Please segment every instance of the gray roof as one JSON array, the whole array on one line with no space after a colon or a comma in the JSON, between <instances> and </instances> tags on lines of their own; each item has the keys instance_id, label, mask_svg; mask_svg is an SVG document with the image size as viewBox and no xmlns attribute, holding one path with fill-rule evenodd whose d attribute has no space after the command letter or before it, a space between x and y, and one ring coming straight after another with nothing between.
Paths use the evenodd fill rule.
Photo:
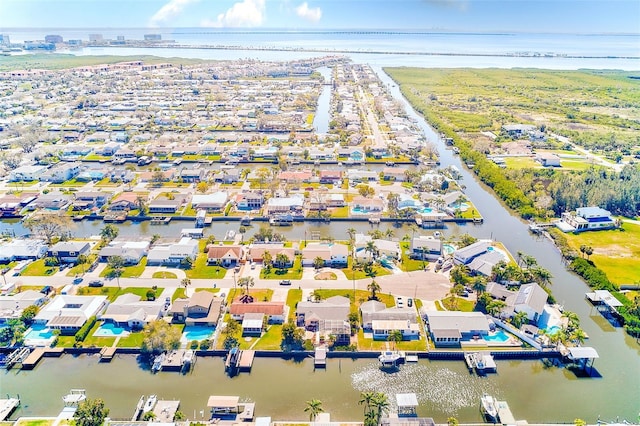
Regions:
<instances>
[{"instance_id":1,"label":"gray roof","mask_svg":"<svg viewBox=\"0 0 640 426\"><path fill-rule=\"evenodd\" d=\"M427 318L430 330L435 333L435 330L458 330L459 332L482 331L489 331L489 324L485 315L480 312L439 311L426 311Z\"/></svg>"},{"instance_id":2,"label":"gray roof","mask_svg":"<svg viewBox=\"0 0 640 426\"><path fill-rule=\"evenodd\" d=\"M502 253L496 251L492 251L480 255L476 257L469 263L467 265L470 271L474 271L482 274L486 276L490 276L493 268L496 264L505 259Z\"/></svg>"},{"instance_id":3,"label":"gray roof","mask_svg":"<svg viewBox=\"0 0 640 426\"><path fill-rule=\"evenodd\" d=\"M542 313L543 310L548 298L548 295L545 290L536 283L529 283L521 286L516 297L515 306L524 304L532 308L536 313Z\"/></svg>"}]
</instances>

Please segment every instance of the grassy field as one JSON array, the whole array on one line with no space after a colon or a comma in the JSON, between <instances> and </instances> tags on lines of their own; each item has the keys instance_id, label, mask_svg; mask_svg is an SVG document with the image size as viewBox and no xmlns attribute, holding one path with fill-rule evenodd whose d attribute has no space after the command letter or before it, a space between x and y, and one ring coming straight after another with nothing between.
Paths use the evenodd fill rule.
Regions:
<instances>
[{"instance_id":1,"label":"grassy field","mask_svg":"<svg viewBox=\"0 0 640 426\"><path fill-rule=\"evenodd\" d=\"M260 278L263 279L279 279L277 280L286 279L294 280L301 279L303 271L302 270L301 260L300 256L297 256L292 267L285 269L279 269L272 267L268 274L263 267L260 273Z\"/></svg>"},{"instance_id":2,"label":"grassy field","mask_svg":"<svg viewBox=\"0 0 640 426\"><path fill-rule=\"evenodd\" d=\"M26 69L66 69L76 67L103 64L112 64L137 60L141 60L149 64L170 62L176 64L189 64L202 63L202 60L181 58L162 58L148 55L138 56L111 56L107 55L97 56L79 56L67 54L53 53L55 54L37 54L21 55L6 57L0 62L0 71L6 71Z\"/></svg>"},{"instance_id":3,"label":"grassy field","mask_svg":"<svg viewBox=\"0 0 640 426\"><path fill-rule=\"evenodd\" d=\"M224 278L227 272L225 268L217 266L209 266L207 263L207 253L199 253L191 269L185 271L187 277L193 279L220 279Z\"/></svg>"},{"instance_id":4,"label":"grassy field","mask_svg":"<svg viewBox=\"0 0 640 426\"><path fill-rule=\"evenodd\" d=\"M295 319L295 313L296 307L298 302L302 300L302 290L298 289L292 289L288 291L287 296L286 304L289 308L289 312L288 319Z\"/></svg>"},{"instance_id":5,"label":"grassy field","mask_svg":"<svg viewBox=\"0 0 640 426\"><path fill-rule=\"evenodd\" d=\"M27 276L49 276L54 274L58 271L58 267L49 267L45 265L45 259L40 259L35 261L30 264L24 269L20 275Z\"/></svg>"},{"instance_id":6,"label":"grassy field","mask_svg":"<svg viewBox=\"0 0 640 426\"><path fill-rule=\"evenodd\" d=\"M425 261L412 259L409 257L410 249L410 242L401 242L400 245L402 252L401 262L398 265L403 271L408 272L419 270L423 270L427 266L429 262Z\"/></svg>"},{"instance_id":7,"label":"grassy field","mask_svg":"<svg viewBox=\"0 0 640 426\"><path fill-rule=\"evenodd\" d=\"M640 229L640 225L628 223L624 223L620 229L588 232L584 232L576 234L565 233L570 246L578 253L581 245L592 246L593 253L589 258L597 267L603 270L611 281L617 284L628 284L640 282Z\"/></svg>"},{"instance_id":8,"label":"grassy field","mask_svg":"<svg viewBox=\"0 0 640 426\"><path fill-rule=\"evenodd\" d=\"M176 279L177 275L175 273L166 271L157 271L159 272L155 272L152 276L152 278L157 279Z\"/></svg>"}]
</instances>

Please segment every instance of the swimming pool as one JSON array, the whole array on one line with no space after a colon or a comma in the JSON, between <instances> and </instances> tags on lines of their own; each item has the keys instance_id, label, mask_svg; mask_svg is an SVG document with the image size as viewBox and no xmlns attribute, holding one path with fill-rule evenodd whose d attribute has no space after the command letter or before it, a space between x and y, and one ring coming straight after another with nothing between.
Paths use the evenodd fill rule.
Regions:
<instances>
[{"instance_id":1,"label":"swimming pool","mask_svg":"<svg viewBox=\"0 0 640 426\"><path fill-rule=\"evenodd\" d=\"M54 335L53 330L43 325L34 324L25 334L24 337L25 340L47 340L51 339Z\"/></svg>"},{"instance_id":2,"label":"swimming pool","mask_svg":"<svg viewBox=\"0 0 640 426\"><path fill-rule=\"evenodd\" d=\"M184 329L182 334L183 340L190 341L199 341L208 339L212 337L214 332L214 328L205 326L186 326Z\"/></svg>"},{"instance_id":3,"label":"swimming pool","mask_svg":"<svg viewBox=\"0 0 640 426\"><path fill-rule=\"evenodd\" d=\"M443 250L445 254L451 254L455 251L455 247L449 244L443 244Z\"/></svg>"},{"instance_id":4,"label":"swimming pool","mask_svg":"<svg viewBox=\"0 0 640 426\"><path fill-rule=\"evenodd\" d=\"M127 330L121 327L119 327L112 323L105 323L99 327L93 335L95 337L116 337L120 336L124 334L128 334Z\"/></svg>"},{"instance_id":5,"label":"swimming pool","mask_svg":"<svg viewBox=\"0 0 640 426\"><path fill-rule=\"evenodd\" d=\"M429 214L433 212L433 209L431 208L423 208L418 211L418 212L422 214Z\"/></svg>"},{"instance_id":6,"label":"swimming pool","mask_svg":"<svg viewBox=\"0 0 640 426\"><path fill-rule=\"evenodd\" d=\"M451 204L451 207L455 209L459 209L460 211L464 212L469 209L470 205L469 204L464 202L460 203L456 203L458 202Z\"/></svg>"},{"instance_id":7,"label":"swimming pool","mask_svg":"<svg viewBox=\"0 0 640 426\"><path fill-rule=\"evenodd\" d=\"M561 331L561 327L557 325L552 325L554 326L547 327L545 330L546 334L549 335L554 335L560 331Z\"/></svg>"},{"instance_id":8,"label":"swimming pool","mask_svg":"<svg viewBox=\"0 0 640 426\"><path fill-rule=\"evenodd\" d=\"M360 207L354 207L351 209L351 213L357 215L365 215L371 213L369 210L364 209Z\"/></svg>"},{"instance_id":9,"label":"swimming pool","mask_svg":"<svg viewBox=\"0 0 640 426\"><path fill-rule=\"evenodd\" d=\"M509 338L509 336L502 330L498 330L494 333L489 335L483 336L483 340L491 342L506 342Z\"/></svg>"}]
</instances>

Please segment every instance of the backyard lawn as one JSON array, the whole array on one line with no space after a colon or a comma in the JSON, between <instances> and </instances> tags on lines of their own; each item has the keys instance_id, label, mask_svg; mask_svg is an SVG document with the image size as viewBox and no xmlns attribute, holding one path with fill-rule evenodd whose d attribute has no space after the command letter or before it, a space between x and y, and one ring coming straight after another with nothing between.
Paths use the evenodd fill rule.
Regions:
<instances>
[{"instance_id":1,"label":"backyard lawn","mask_svg":"<svg viewBox=\"0 0 640 426\"><path fill-rule=\"evenodd\" d=\"M279 350L281 349L280 345L282 340L282 325L278 324L273 324L268 326L267 331L264 333L253 347L253 349L258 350Z\"/></svg>"},{"instance_id":2,"label":"backyard lawn","mask_svg":"<svg viewBox=\"0 0 640 426\"><path fill-rule=\"evenodd\" d=\"M299 303L302 299L302 289L289 289L287 296L286 304L289 308L289 312L288 319L291 320L295 318L295 312L298 301Z\"/></svg>"},{"instance_id":3,"label":"backyard lawn","mask_svg":"<svg viewBox=\"0 0 640 426\"><path fill-rule=\"evenodd\" d=\"M372 267L372 275L367 275L363 267L356 267L355 271L352 268L352 259L353 258L349 257L348 262L348 267L341 269L347 278L348 279L362 279L370 277L382 276L391 274L391 271L389 269L385 268L379 264L374 264Z\"/></svg>"},{"instance_id":4,"label":"backyard lawn","mask_svg":"<svg viewBox=\"0 0 640 426\"><path fill-rule=\"evenodd\" d=\"M408 272L422 270L430 263L427 261L411 259L409 255L410 253L410 242L401 242L400 247L402 252L401 261L398 265L403 271Z\"/></svg>"},{"instance_id":5,"label":"backyard lawn","mask_svg":"<svg viewBox=\"0 0 640 426\"><path fill-rule=\"evenodd\" d=\"M122 278L136 278L140 276L144 271L146 267L147 261L146 255L137 265L127 266L123 267L123 271L121 277ZM108 266L100 273L100 277L108 277L112 276L113 270Z\"/></svg>"},{"instance_id":6,"label":"backyard lawn","mask_svg":"<svg viewBox=\"0 0 640 426\"><path fill-rule=\"evenodd\" d=\"M227 272L225 268L218 266L209 266L207 263L207 253L199 253L194 263L192 268L185 271L187 277L191 279L220 279L224 278Z\"/></svg>"},{"instance_id":7,"label":"backyard lawn","mask_svg":"<svg viewBox=\"0 0 640 426\"><path fill-rule=\"evenodd\" d=\"M599 268L605 272L610 280L616 284L627 284L636 283L640 281L640 244L640 225L628 223L623 223L621 229L583 232L576 234L568 233L564 234L570 246L580 255L580 246L585 245L593 248L593 253L589 258Z\"/></svg>"}]
</instances>

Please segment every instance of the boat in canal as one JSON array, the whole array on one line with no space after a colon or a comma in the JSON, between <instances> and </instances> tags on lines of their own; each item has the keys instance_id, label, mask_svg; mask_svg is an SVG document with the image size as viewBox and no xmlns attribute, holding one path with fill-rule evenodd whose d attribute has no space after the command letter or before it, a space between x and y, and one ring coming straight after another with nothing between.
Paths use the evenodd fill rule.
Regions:
<instances>
[{"instance_id":1,"label":"boat in canal","mask_svg":"<svg viewBox=\"0 0 640 426\"><path fill-rule=\"evenodd\" d=\"M63 401L65 406L69 407L70 406L77 406L78 404L86 399L86 393L84 389L71 389L69 393L63 397Z\"/></svg>"},{"instance_id":2,"label":"boat in canal","mask_svg":"<svg viewBox=\"0 0 640 426\"><path fill-rule=\"evenodd\" d=\"M157 395L154 394L149 396L144 405L143 408L142 412L145 413L152 411L155 406L157 402Z\"/></svg>"},{"instance_id":3,"label":"boat in canal","mask_svg":"<svg viewBox=\"0 0 640 426\"><path fill-rule=\"evenodd\" d=\"M403 356L400 352L396 351L383 351L378 359L382 368L397 368L397 364L400 363L403 358Z\"/></svg>"},{"instance_id":4,"label":"boat in canal","mask_svg":"<svg viewBox=\"0 0 640 426\"><path fill-rule=\"evenodd\" d=\"M481 402L480 407L481 411L484 416L488 421L497 422L498 420L498 413L496 405L496 401L494 397L490 395L485 393L481 398Z\"/></svg>"}]
</instances>

